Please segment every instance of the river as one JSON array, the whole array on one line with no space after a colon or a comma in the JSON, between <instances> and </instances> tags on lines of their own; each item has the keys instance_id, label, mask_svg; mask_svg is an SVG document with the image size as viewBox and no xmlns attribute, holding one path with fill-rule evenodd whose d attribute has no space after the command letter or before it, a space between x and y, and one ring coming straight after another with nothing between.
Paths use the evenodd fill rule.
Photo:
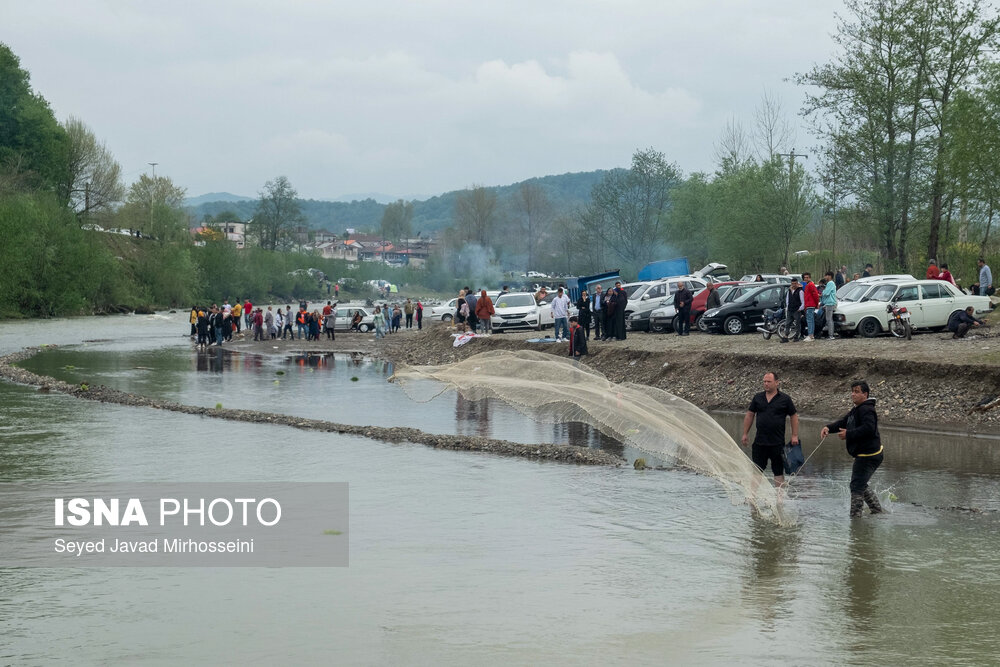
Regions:
<instances>
[{"instance_id":1,"label":"river","mask_svg":"<svg viewBox=\"0 0 1000 667\"><path fill-rule=\"evenodd\" d=\"M0 385L0 482L225 482L246 481L347 482L350 486L350 566L342 568L0 568L0 663L145 664L205 663L488 664L983 664L997 661L1000 601L1000 443L996 439L885 429L886 461L872 483L883 497L894 494L885 516L847 520L849 459L839 443L828 439L793 482L787 504L797 521L785 528L754 520L710 478L676 470L580 467L204 418L149 409L100 404L4 383ZM192 352L182 314L0 323L0 354L39 344L59 344L22 365L73 382L86 381L196 405L252 408L348 423L413 426L431 432L487 435L525 442L573 442L635 454L580 425L536 425L504 405L465 402L448 393L428 403L414 403L397 386L386 383L388 364L340 357L294 358ZM805 419L805 454L813 454L821 421ZM738 430L740 415L713 415L731 432Z\"/></svg>"}]
</instances>

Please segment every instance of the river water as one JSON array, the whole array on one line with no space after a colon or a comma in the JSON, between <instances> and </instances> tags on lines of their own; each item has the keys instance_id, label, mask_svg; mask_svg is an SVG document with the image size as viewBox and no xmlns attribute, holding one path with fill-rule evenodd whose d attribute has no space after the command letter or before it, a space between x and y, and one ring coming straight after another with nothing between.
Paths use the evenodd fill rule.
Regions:
<instances>
[{"instance_id":1,"label":"river water","mask_svg":"<svg viewBox=\"0 0 1000 667\"><path fill-rule=\"evenodd\" d=\"M788 528L755 521L711 479L682 471L587 468L460 452L101 404L0 383L0 482L321 481L350 483L350 567L325 569L203 568L0 569L0 663L176 664L180 663L491 664L994 664L1000 654L1000 443L996 439L883 429L887 461L872 482L883 498L893 493L888 515L847 520L849 458L834 441L824 442L792 485L787 505L798 520ZM413 426L427 431L487 435L525 442L575 442L635 454L579 425L536 425L503 405L463 402L450 393L418 405L385 379L392 371L383 364L338 357L283 358L192 352L180 314L0 323L0 354L44 343L61 345L23 364L74 383L86 381L191 404L251 408L347 423ZM804 420L805 454L815 451L820 421ZM713 415L735 433L740 415Z\"/></svg>"}]
</instances>

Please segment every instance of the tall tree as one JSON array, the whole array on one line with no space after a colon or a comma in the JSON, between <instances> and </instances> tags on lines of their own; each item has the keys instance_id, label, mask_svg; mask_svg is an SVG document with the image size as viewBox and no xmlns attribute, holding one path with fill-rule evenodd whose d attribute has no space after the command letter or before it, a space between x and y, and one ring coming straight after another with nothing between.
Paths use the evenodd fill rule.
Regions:
<instances>
[{"instance_id":1,"label":"tall tree","mask_svg":"<svg viewBox=\"0 0 1000 667\"><path fill-rule=\"evenodd\" d=\"M608 226L607 232L611 237L611 248L627 266L641 266L651 261L662 244L662 229L665 216L669 212L671 192L681 181L679 167L667 162L663 153L651 148L634 153L630 170L618 170L610 172L592 189L592 203Z\"/></svg>"},{"instance_id":2,"label":"tall tree","mask_svg":"<svg viewBox=\"0 0 1000 667\"><path fill-rule=\"evenodd\" d=\"M455 202L455 219L457 238L463 242L473 242L485 248L491 244L498 221L498 205L497 196L494 190L480 186L475 186L457 194Z\"/></svg>"},{"instance_id":3,"label":"tall tree","mask_svg":"<svg viewBox=\"0 0 1000 667\"><path fill-rule=\"evenodd\" d=\"M152 237L162 242L171 242L187 240L188 218L183 205L187 190L173 184L172 180L165 176L152 177L144 174L130 186L125 198L125 203L116 215L118 226L139 231L143 236Z\"/></svg>"},{"instance_id":4,"label":"tall tree","mask_svg":"<svg viewBox=\"0 0 1000 667\"><path fill-rule=\"evenodd\" d=\"M0 183L7 188L54 188L65 179L66 163L65 155L67 139L65 133L56 120L47 102L33 91L29 82L29 74L21 68L19 58L4 44L0 42L0 176Z\"/></svg>"},{"instance_id":5,"label":"tall tree","mask_svg":"<svg viewBox=\"0 0 1000 667\"><path fill-rule=\"evenodd\" d=\"M387 205L384 210L380 225L382 237L393 242L397 242L401 239L410 237L412 233L413 204L401 199Z\"/></svg>"},{"instance_id":6,"label":"tall tree","mask_svg":"<svg viewBox=\"0 0 1000 667\"><path fill-rule=\"evenodd\" d=\"M914 40L913 20L925 0L847 0L848 16L840 19L834 40L841 50L834 60L797 77L798 83L819 89L808 94L804 112L814 118L816 131L826 142L836 142L835 152L852 164L842 172L840 180L844 190L869 210L881 229L885 254L906 265L905 248L898 247L902 225L901 191L910 192L909 184L901 188L901 139L908 136L907 111L919 102L921 52ZM902 178L913 178L913 173L904 169ZM907 229L902 229L904 240Z\"/></svg>"},{"instance_id":7,"label":"tall tree","mask_svg":"<svg viewBox=\"0 0 1000 667\"><path fill-rule=\"evenodd\" d=\"M115 204L123 199L125 190L121 178L121 168L103 142L98 142L94 134L81 120L71 117L62 125L68 139L66 156L67 166L65 177L59 187L59 194L62 200L78 214L78 218L83 219L94 213L108 213Z\"/></svg>"},{"instance_id":8,"label":"tall tree","mask_svg":"<svg viewBox=\"0 0 1000 667\"><path fill-rule=\"evenodd\" d=\"M936 130L934 174L931 192L931 216L928 240L928 257L937 257L945 185L946 138L951 129L948 125L948 107L957 92L976 74L985 51L996 46L1000 20L995 15L987 16L987 9L980 0L934 0L931 15L931 39L933 46L930 52L928 114Z\"/></svg>"},{"instance_id":9,"label":"tall tree","mask_svg":"<svg viewBox=\"0 0 1000 667\"><path fill-rule=\"evenodd\" d=\"M537 249L552 223L553 208L544 190L537 184L524 180L511 196L511 205L517 224L519 236L523 239L527 252L525 272L536 270Z\"/></svg>"},{"instance_id":10,"label":"tall tree","mask_svg":"<svg viewBox=\"0 0 1000 667\"><path fill-rule=\"evenodd\" d=\"M250 232L262 249L276 250L290 243L291 234L296 226L304 221L297 198L297 193L285 176L280 176L266 182L263 189L259 194L260 198L253 218L249 225Z\"/></svg>"}]
</instances>

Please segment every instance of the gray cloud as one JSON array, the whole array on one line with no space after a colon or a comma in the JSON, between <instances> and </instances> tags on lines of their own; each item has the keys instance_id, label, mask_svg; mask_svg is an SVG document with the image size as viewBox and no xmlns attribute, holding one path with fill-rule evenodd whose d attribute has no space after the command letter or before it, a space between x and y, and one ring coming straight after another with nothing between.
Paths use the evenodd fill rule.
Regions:
<instances>
[{"instance_id":1,"label":"gray cloud","mask_svg":"<svg viewBox=\"0 0 1000 667\"><path fill-rule=\"evenodd\" d=\"M627 165L634 149L653 145L687 171L712 169L713 146L728 117L748 120L765 87L780 97L790 118L797 112L803 93L783 79L829 57L837 2L747 1L728 0L701 3L632 1L463 3L454 1L345 3L290 2L253 4L242 2L105 3L42 0L5 6L6 40L61 119L73 114L89 124L134 178L152 162L192 194L223 190L253 196L267 179L284 173L303 196L325 198L349 192L436 193L477 183L501 184L539 175ZM808 146L808 136L799 130L800 151Z\"/></svg>"}]
</instances>

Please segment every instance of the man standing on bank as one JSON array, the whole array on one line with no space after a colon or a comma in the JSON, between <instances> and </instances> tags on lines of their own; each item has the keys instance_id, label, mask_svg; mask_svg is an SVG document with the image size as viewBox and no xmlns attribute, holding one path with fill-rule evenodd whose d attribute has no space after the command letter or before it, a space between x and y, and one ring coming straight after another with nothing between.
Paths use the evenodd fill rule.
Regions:
<instances>
[{"instance_id":1,"label":"man standing on bank","mask_svg":"<svg viewBox=\"0 0 1000 667\"><path fill-rule=\"evenodd\" d=\"M785 441L785 419L789 417L792 433L790 441L792 445L799 445L799 421L796 409L790 397L779 391L779 382L777 374L773 372L766 372L763 377L764 391L754 396L744 417L741 442L745 447L748 443L748 432L756 417L756 434L753 442L751 457L755 465L763 472L770 461L775 483L779 488L784 485L784 465L782 452Z\"/></svg>"},{"instance_id":2,"label":"man standing on bank","mask_svg":"<svg viewBox=\"0 0 1000 667\"><path fill-rule=\"evenodd\" d=\"M830 433L836 431L839 438L845 441L848 453L854 458L850 488L851 495L850 514L852 518L861 516L864 502L868 504L872 514L877 514L883 511L876 495L868 486L868 482L883 461L884 456L878 428L875 399L869 398L869 385L862 379L851 384L851 399L855 406L849 413L839 420L824 427L819 434L824 438Z\"/></svg>"}]
</instances>

